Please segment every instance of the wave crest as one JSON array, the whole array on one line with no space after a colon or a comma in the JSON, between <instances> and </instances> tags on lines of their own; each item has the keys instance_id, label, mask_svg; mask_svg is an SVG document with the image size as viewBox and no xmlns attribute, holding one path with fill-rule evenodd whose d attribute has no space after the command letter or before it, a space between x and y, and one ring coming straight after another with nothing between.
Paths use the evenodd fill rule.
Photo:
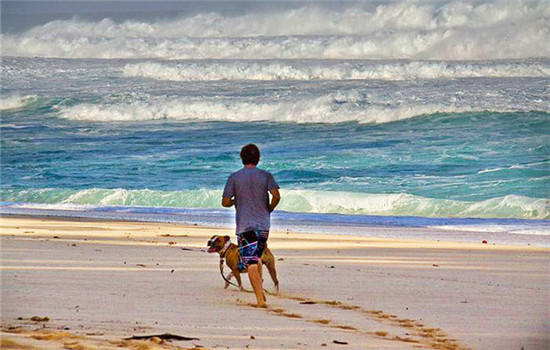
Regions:
<instances>
[{"instance_id":1,"label":"wave crest","mask_svg":"<svg viewBox=\"0 0 550 350\"><path fill-rule=\"evenodd\" d=\"M60 117L72 120L99 121L103 122L118 121L128 122L135 121L167 120L184 121L202 120L213 121L244 122L262 121L277 122L310 123L338 123L347 122L370 123L385 123L403 120L418 116L439 113L459 113L483 110L465 106L424 104L387 106L380 104L368 105L361 94L350 92L348 93L337 93L306 100L258 103L245 101L166 99L146 101L137 101L126 103L100 104L93 104L85 103L73 106L62 107L59 113Z\"/></svg>"},{"instance_id":2,"label":"wave crest","mask_svg":"<svg viewBox=\"0 0 550 350\"><path fill-rule=\"evenodd\" d=\"M373 194L321 191L296 190L287 192L284 204L288 211L330 213L377 215L438 217L481 218L509 218L542 219L550 218L550 207L546 204L547 200L530 198L522 196L510 195L477 202L473 202L428 198L406 194Z\"/></svg>"},{"instance_id":3,"label":"wave crest","mask_svg":"<svg viewBox=\"0 0 550 350\"><path fill-rule=\"evenodd\" d=\"M366 193L301 190L282 190L282 201L278 209L291 212L322 213L355 214L389 216L453 217L460 218L501 218L546 219L550 218L550 209L546 199L541 199L512 195L474 202L429 198L406 194L370 194ZM50 209L57 205L61 208L71 205L118 206L171 207L218 209L222 191L209 189L177 191L110 189L101 189L95 188L77 191L65 189L13 190L4 190L0 192L3 201L12 202L49 204Z\"/></svg>"},{"instance_id":4,"label":"wave crest","mask_svg":"<svg viewBox=\"0 0 550 350\"><path fill-rule=\"evenodd\" d=\"M530 1L460 2L417 4L407 1L373 7L367 4L344 7L338 11L314 5L299 9L270 13L256 13L239 16L226 16L215 13L202 13L192 16L152 23L133 21L117 23L110 19L104 19L98 22L88 22L77 19L53 21L18 35L2 35L4 55L31 57L92 58L157 58L182 59L227 58L254 59L284 58L288 59L307 58L340 59L422 59L465 60L550 57L550 47L543 44L550 41L550 9L545 1Z\"/></svg>"},{"instance_id":5,"label":"wave crest","mask_svg":"<svg viewBox=\"0 0 550 350\"><path fill-rule=\"evenodd\" d=\"M391 63L375 63L367 61L358 63L306 62L292 63L284 62L238 61L223 61L221 62L192 62L170 63L144 62L124 65L123 75L127 77L139 77L172 81L206 81L229 80L259 80L263 81L284 80L300 80L304 81L317 80L399 80L422 79L439 79L485 77L550 77L550 65L542 62L477 63L427 62L420 61Z\"/></svg>"},{"instance_id":6,"label":"wave crest","mask_svg":"<svg viewBox=\"0 0 550 350\"><path fill-rule=\"evenodd\" d=\"M35 95L31 95L21 96L17 94L13 95L2 95L0 98L0 110L9 110L22 108L31 103L36 102L38 97Z\"/></svg>"}]
</instances>

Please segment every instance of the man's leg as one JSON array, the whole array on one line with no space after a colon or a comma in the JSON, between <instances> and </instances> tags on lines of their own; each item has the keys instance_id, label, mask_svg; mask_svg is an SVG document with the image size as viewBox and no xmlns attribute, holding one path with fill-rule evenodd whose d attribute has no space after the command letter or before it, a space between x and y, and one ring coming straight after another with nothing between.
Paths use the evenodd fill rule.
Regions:
<instances>
[{"instance_id":1,"label":"man's leg","mask_svg":"<svg viewBox=\"0 0 550 350\"><path fill-rule=\"evenodd\" d=\"M269 233L269 231L268 230L264 230L259 232L258 243L258 250L256 255L258 256L259 260L259 270L260 278L263 284L263 274L262 261L261 259L264 251L267 246L267 241ZM264 298L265 300L265 295Z\"/></svg>"},{"instance_id":2,"label":"man's leg","mask_svg":"<svg viewBox=\"0 0 550 350\"><path fill-rule=\"evenodd\" d=\"M250 264L247 269L250 281L255 295L257 299L257 307L265 307L265 301L263 293L263 288L261 276L260 272L261 266L261 260L256 264Z\"/></svg>"},{"instance_id":3,"label":"man's leg","mask_svg":"<svg viewBox=\"0 0 550 350\"><path fill-rule=\"evenodd\" d=\"M262 269L261 256L265 247L268 231L253 231L248 231L238 235L239 242L239 252L240 256L246 263L250 282L257 300L257 307L265 307L266 299L263 293ZM266 235L265 240L261 235Z\"/></svg>"}]
</instances>

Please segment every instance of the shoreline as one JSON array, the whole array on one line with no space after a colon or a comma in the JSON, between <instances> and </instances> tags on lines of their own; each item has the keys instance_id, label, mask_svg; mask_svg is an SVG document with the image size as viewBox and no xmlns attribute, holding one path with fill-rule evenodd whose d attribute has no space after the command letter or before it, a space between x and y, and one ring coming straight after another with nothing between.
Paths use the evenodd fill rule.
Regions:
<instances>
[{"instance_id":1,"label":"shoreline","mask_svg":"<svg viewBox=\"0 0 550 350\"><path fill-rule=\"evenodd\" d=\"M372 243L376 242L380 245L385 246L393 244L396 246L408 245L426 248L432 248L451 249L455 247L466 249L481 249L514 250L550 251L550 247L515 245L516 244L496 243L468 242L460 241L433 239L416 239L407 237L397 238L369 236L353 234L348 234L318 233L294 231L291 234L280 230L270 231L270 237L276 235L280 238L297 236L302 239L316 239L321 240L325 239L328 241L336 239L347 241L355 241L359 240L366 243ZM83 223L89 222L98 223L110 223L123 224L127 223L136 224L142 224L155 226L162 225L170 225L184 230L189 229L196 229L216 231L227 231L226 235L235 236L234 232L227 228L223 227L215 227L197 224L192 225L188 224L141 220L137 221L133 220L126 220L114 218L94 218L70 216L19 214L6 214L0 213L0 221L5 219L26 220L38 220ZM394 230L447 232L445 230L430 228L406 227L395 226L391 227L374 227L374 229L382 230L387 229ZM23 231L22 235L27 235ZM0 227L4 226L0 223Z\"/></svg>"},{"instance_id":2,"label":"shoreline","mask_svg":"<svg viewBox=\"0 0 550 350\"><path fill-rule=\"evenodd\" d=\"M550 220L505 219L499 218L440 218L405 216L386 216L302 213L276 211L272 218L272 231L285 231L345 236L372 237L394 239L475 243L486 241L490 244L550 248ZM77 219L90 220L147 222L156 223L173 223L184 225L229 229L234 226L234 214L231 210L219 209L128 207L107 207L88 208L84 207L80 210L35 208L21 208L6 206L0 207L0 216L29 217L41 217L70 220Z\"/></svg>"},{"instance_id":3,"label":"shoreline","mask_svg":"<svg viewBox=\"0 0 550 350\"><path fill-rule=\"evenodd\" d=\"M149 349L203 348L260 349L294 348L299 349L336 348L347 342L346 349L413 349L419 346L429 349L491 349L508 348L541 349L550 343L548 324L548 266L550 259L547 248L380 238L273 231L268 244L275 255L281 295L268 294L268 309L258 309L248 306L254 297L235 288L223 289L218 255L206 253L206 242L214 233L234 236L229 229L162 223L2 216L2 338L29 349L34 347L55 349L77 344L85 348L135 348L146 345ZM188 341L123 340L131 336L169 333L201 339ZM47 322L31 321L32 316L49 317ZM265 287L271 290L272 282L265 273ZM248 288L248 278L243 276L243 285Z\"/></svg>"}]
</instances>

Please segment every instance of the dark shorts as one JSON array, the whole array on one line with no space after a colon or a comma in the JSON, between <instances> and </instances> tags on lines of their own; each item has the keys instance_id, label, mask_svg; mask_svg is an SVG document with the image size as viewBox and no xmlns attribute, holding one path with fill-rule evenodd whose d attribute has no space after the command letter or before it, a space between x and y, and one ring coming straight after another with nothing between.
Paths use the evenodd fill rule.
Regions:
<instances>
[{"instance_id":1,"label":"dark shorts","mask_svg":"<svg viewBox=\"0 0 550 350\"><path fill-rule=\"evenodd\" d=\"M249 265L253 264L257 264L260 260L263 253L267 245L267 240L269 235L269 231L265 230L252 230L237 234L238 246L239 254L240 258L239 267L240 270L245 270Z\"/></svg>"}]
</instances>

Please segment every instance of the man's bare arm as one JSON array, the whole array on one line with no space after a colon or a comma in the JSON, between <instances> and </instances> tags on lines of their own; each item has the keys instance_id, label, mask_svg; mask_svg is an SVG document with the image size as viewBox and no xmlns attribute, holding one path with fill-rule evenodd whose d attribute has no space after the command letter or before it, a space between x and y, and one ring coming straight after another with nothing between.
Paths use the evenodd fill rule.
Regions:
<instances>
[{"instance_id":1,"label":"man's bare arm","mask_svg":"<svg viewBox=\"0 0 550 350\"><path fill-rule=\"evenodd\" d=\"M281 198L279 191L277 188L276 188L269 191L270 192L272 196L270 205L269 206L269 211L271 212L275 209L279 202Z\"/></svg>"},{"instance_id":2,"label":"man's bare arm","mask_svg":"<svg viewBox=\"0 0 550 350\"><path fill-rule=\"evenodd\" d=\"M234 205L234 200L231 198L223 197L222 199L222 203L221 203L223 207L230 207Z\"/></svg>"}]
</instances>

